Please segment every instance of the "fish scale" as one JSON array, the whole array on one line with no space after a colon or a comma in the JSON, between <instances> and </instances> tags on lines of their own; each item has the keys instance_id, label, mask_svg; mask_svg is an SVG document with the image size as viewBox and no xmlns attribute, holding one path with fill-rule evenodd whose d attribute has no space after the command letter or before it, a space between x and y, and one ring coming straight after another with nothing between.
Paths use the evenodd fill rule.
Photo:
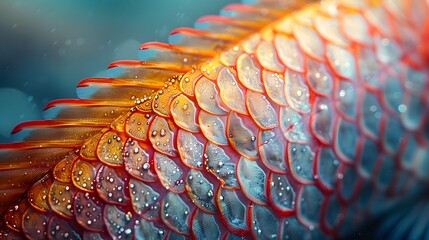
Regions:
<instances>
[{"instance_id":1,"label":"fish scale","mask_svg":"<svg viewBox=\"0 0 429 240\"><path fill-rule=\"evenodd\" d=\"M369 219L378 217L404 200L420 191L428 180L429 155L427 146L429 137L423 129L427 122L427 65L418 50L422 40L417 38L422 30L425 14L408 15L413 8L428 9L424 1L352 1L344 0L307 4L300 10L287 4L283 11L271 8L281 3L261 1L255 5L232 5L224 9L223 17L206 17L197 26L201 29L179 29L172 33L171 45L148 43L141 46L142 61L120 61L109 66L107 77L86 79L79 84L78 94L84 101L56 101L47 106L50 121L19 125L15 130L22 145L11 145L27 152L14 155L9 144L4 146L11 169L27 164L34 168L23 156L35 156L43 168L34 172L35 177L19 184L23 189L3 193L19 195L29 189L23 199L10 203L4 215L4 223L0 234L7 239L29 238L34 239L187 239L317 239L346 237L362 229ZM225 25L231 26L231 34L222 32ZM81 116L81 110L95 113ZM35 154L33 143L40 149ZM271 25L260 24L275 20ZM67 139L59 138L61 132Z\"/></svg>"}]
</instances>

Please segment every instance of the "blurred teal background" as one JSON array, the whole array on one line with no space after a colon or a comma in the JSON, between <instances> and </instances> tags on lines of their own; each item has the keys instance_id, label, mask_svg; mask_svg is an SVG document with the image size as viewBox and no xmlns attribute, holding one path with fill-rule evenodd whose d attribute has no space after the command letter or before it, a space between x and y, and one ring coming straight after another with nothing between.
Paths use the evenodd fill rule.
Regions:
<instances>
[{"instance_id":1,"label":"blurred teal background","mask_svg":"<svg viewBox=\"0 0 429 240\"><path fill-rule=\"evenodd\" d=\"M177 27L186 26L191 26L198 17L209 14L217 14L221 8L227 4L238 1L228 0L210 0L206 1L196 0L158 0L154 1L140 0L63 0L59 1L45 0L0 0L0 142L10 141L10 131L17 123L33 119L40 119L43 107L51 100L62 98L75 98L75 86L81 79L92 76L104 69L112 61L123 59L136 59L138 46L143 42L154 41L166 41L170 31Z\"/></svg>"}]
</instances>

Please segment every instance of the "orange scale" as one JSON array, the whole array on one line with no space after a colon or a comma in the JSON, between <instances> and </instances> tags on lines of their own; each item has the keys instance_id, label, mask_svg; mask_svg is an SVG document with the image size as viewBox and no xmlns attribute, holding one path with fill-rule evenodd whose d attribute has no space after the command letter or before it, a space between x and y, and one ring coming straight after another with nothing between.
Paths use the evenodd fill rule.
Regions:
<instances>
[{"instance_id":1,"label":"orange scale","mask_svg":"<svg viewBox=\"0 0 429 240\"><path fill-rule=\"evenodd\" d=\"M63 217L67 218L71 218L74 216L73 205L73 199L76 189L73 185L69 184L62 183L55 181L51 185L49 191L48 199L51 210Z\"/></svg>"},{"instance_id":2,"label":"orange scale","mask_svg":"<svg viewBox=\"0 0 429 240\"><path fill-rule=\"evenodd\" d=\"M105 130L101 130L100 132L96 134L92 137L83 143L80 149L79 153L81 157L87 160L91 160L94 161L98 160L97 155L97 146L101 137L107 130L106 128Z\"/></svg>"},{"instance_id":3,"label":"orange scale","mask_svg":"<svg viewBox=\"0 0 429 240\"><path fill-rule=\"evenodd\" d=\"M67 157L62 160L58 163L57 163L53 169L53 177L58 181L62 182L67 183L71 182L71 173L73 164L76 159L78 159L77 155L72 157Z\"/></svg>"},{"instance_id":4,"label":"orange scale","mask_svg":"<svg viewBox=\"0 0 429 240\"><path fill-rule=\"evenodd\" d=\"M191 132L196 133L200 131L200 129L197 123L197 116L199 108L194 102L183 94L179 94L171 101L170 110L172 116L175 124L181 128Z\"/></svg>"},{"instance_id":5,"label":"orange scale","mask_svg":"<svg viewBox=\"0 0 429 240\"><path fill-rule=\"evenodd\" d=\"M44 212L48 212L52 209L51 208L48 201L49 190L53 182L51 175L47 174L49 175L46 175L40 180L33 185L30 189L27 194L28 201L32 206L33 207L40 211Z\"/></svg>"},{"instance_id":6,"label":"orange scale","mask_svg":"<svg viewBox=\"0 0 429 240\"><path fill-rule=\"evenodd\" d=\"M100 166L102 164L98 162L96 163L92 163L85 161L81 160L77 160L73 165L72 174L72 181L74 185L75 186L80 189L83 190L91 192L95 191L94 190L94 183L97 171L97 170Z\"/></svg>"},{"instance_id":7,"label":"orange scale","mask_svg":"<svg viewBox=\"0 0 429 240\"><path fill-rule=\"evenodd\" d=\"M111 166L119 166L123 164L123 160L122 153L125 139L119 136L118 132L111 131L107 131L109 132L104 133L102 137L99 140L96 153L99 160L104 163Z\"/></svg>"},{"instance_id":8,"label":"orange scale","mask_svg":"<svg viewBox=\"0 0 429 240\"><path fill-rule=\"evenodd\" d=\"M227 108L222 101L219 94L219 90L217 88L215 83L204 77L199 79L195 86L195 96L199 107L208 112L217 115L227 115Z\"/></svg>"},{"instance_id":9,"label":"orange scale","mask_svg":"<svg viewBox=\"0 0 429 240\"><path fill-rule=\"evenodd\" d=\"M154 114L146 113L135 112L128 117L126 121L125 128L126 133L130 136L134 138L139 140L146 141L148 137L148 131L150 123L153 121L155 115Z\"/></svg>"}]
</instances>

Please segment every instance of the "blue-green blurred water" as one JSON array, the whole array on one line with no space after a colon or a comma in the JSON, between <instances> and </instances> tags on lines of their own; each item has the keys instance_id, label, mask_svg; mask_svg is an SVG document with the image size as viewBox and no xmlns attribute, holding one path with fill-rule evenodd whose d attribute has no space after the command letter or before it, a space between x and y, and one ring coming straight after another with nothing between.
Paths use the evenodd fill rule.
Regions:
<instances>
[{"instance_id":1,"label":"blue-green blurred water","mask_svg":"<svg viewBox=\"0 0 429 240\"><path fill-rule=\"evenodd\" d=\"M43 107L51 100L62 98L76 98L75 86L81 79L92 76L104 69L113 61L123 59L136 59L138 46L143 42L154 41L166 41L170 31L177 27L186 26L191 26L198 17L209 14L217 14L222 7L229 3L238 2L231 0L212 0L208 1L194 0L159 0L155 1L137 0L95 0L91 1L83 0L64 0L60 1L42 0L25 1L21 0L1 0L0 5L0 142L10 142L10 131L17 123L32 119L40 119Z\"/></svg>"}]
</instances>

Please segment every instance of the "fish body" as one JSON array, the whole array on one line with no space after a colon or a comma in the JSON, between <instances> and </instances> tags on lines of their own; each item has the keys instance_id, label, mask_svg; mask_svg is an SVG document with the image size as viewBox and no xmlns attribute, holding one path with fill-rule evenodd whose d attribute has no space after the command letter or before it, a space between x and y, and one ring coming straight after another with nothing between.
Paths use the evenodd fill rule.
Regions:
<instances>
[{"instance_id":1,"label":"fish body","mask_svg":"<svg viewBox=\"0 0 429 240\"><path fill-rule=\"evenodd\" d=\"M428 71L424 46L428 4L423 1L346 1L298 2L296 1L263 1L248 5L229 5L217 16L203 17L193 29L182 28L173 32L169 44L157 43L142 44L140 61L120 61L111 64L102 78L87 78L78 85L78 100L56 100L46 107L45 120L26 123L17 126L14 131L17 142L0 146L0 168L4 180L1 184L3 220L1 236L5 238L58 239L237 239L319 239L348 237L363 229L370 219L379 218L401 204L421 197L427 185L429 166L427 122L427 105Z\"/></svg>"}]
</instances>

